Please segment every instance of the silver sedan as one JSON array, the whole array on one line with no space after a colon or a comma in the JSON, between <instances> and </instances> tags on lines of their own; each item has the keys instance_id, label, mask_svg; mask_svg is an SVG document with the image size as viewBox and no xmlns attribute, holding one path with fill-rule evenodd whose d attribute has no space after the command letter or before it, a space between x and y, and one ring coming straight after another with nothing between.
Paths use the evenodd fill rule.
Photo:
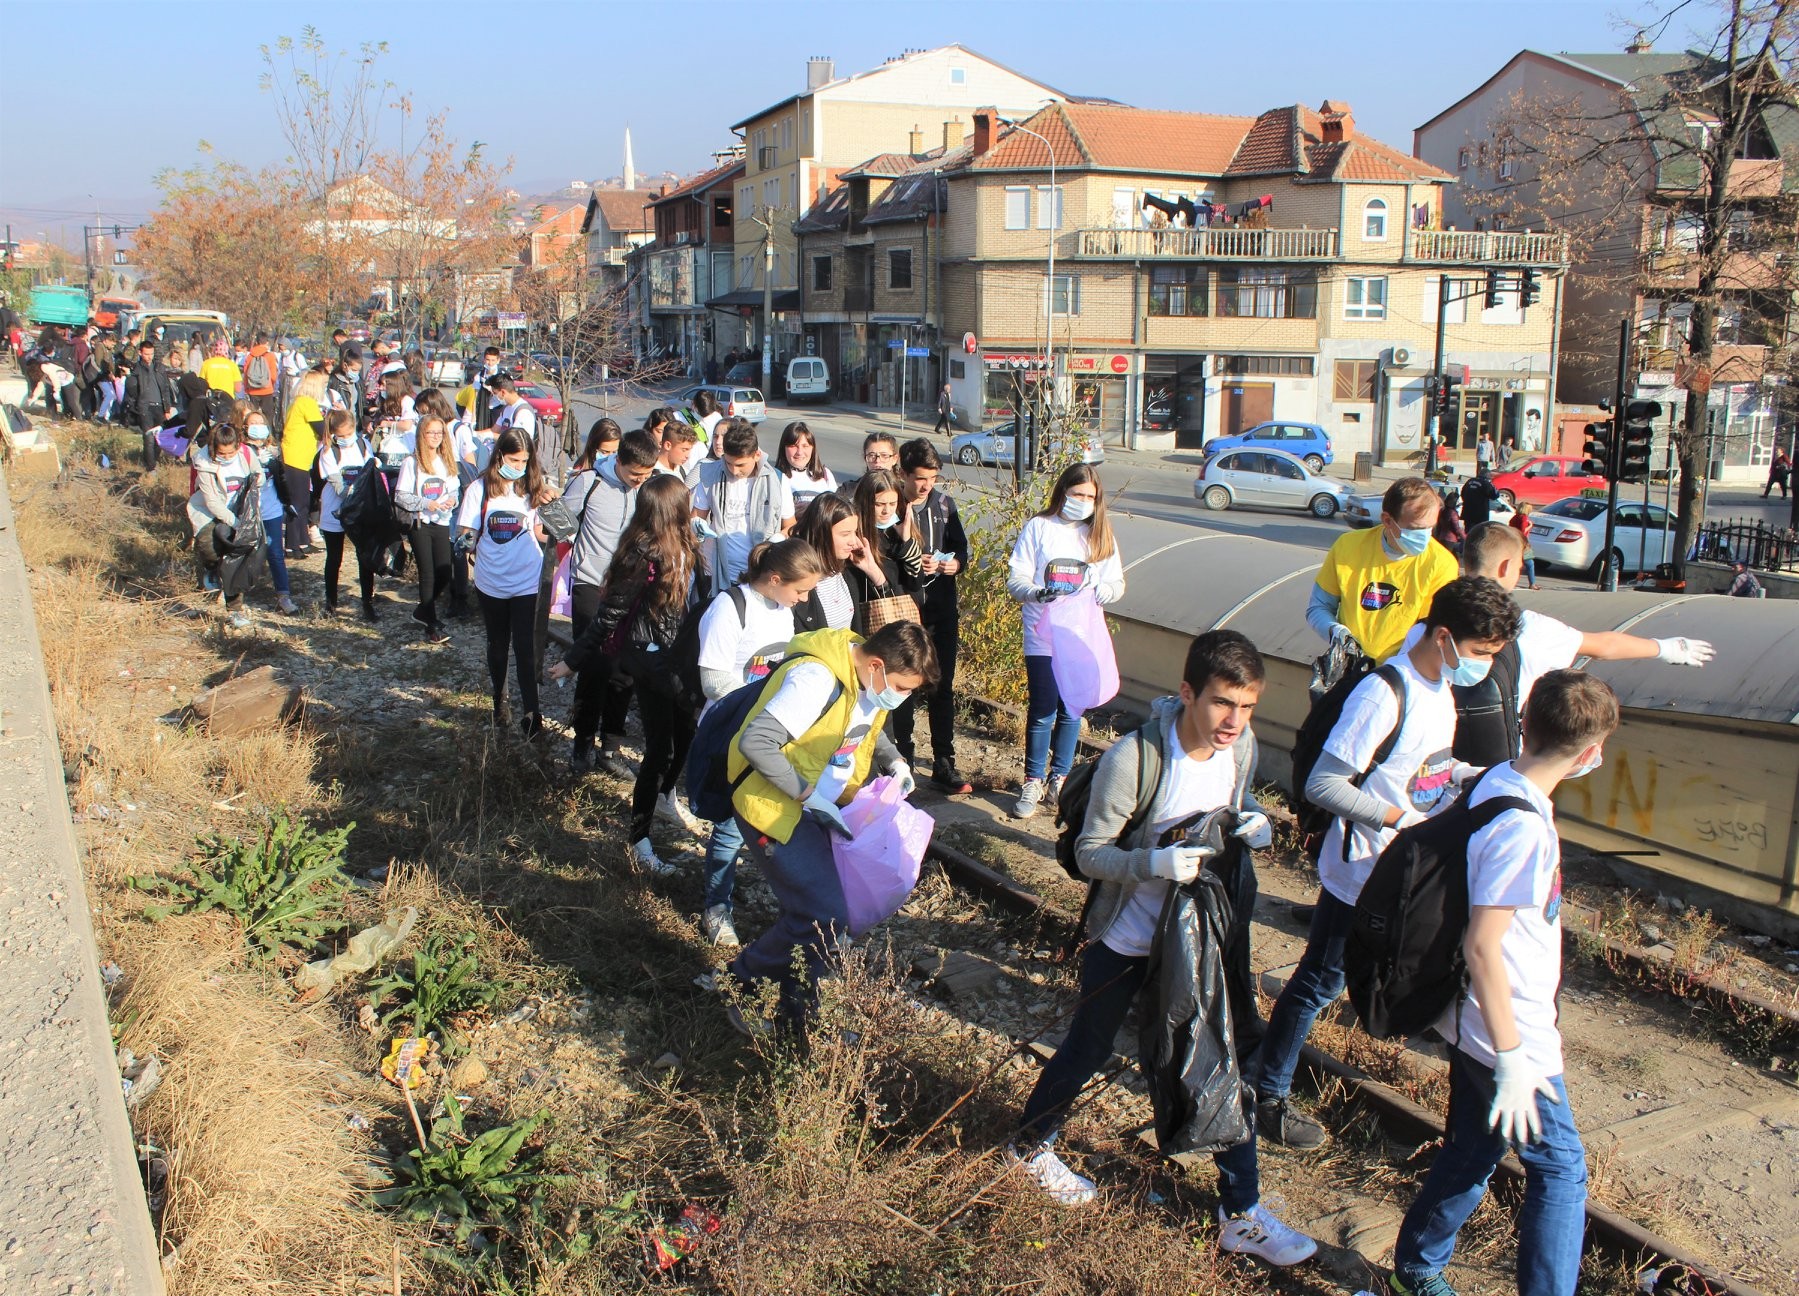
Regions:
<instances>
[{"instance_id":1,"label":"silver sedan","mask_svg":"<svg viewBox=\"0 0 1799 1296\"><path fill-rule=\"evenodd\" d=\"M1331 518L1351 499L1346 485L1311 472L1299 458L1276 449L1231 449L1207 457L1194 483L1194 495L1210 509L1219 510L1244 506L1303 509L1320 518Z\"/></svg>"}]
</instances>

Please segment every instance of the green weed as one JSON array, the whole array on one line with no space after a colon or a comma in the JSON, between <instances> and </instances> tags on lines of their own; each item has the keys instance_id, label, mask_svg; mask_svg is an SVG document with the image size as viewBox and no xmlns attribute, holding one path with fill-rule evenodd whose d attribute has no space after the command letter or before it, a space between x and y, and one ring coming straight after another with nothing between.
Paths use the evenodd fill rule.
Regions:
<instances>
[{"instance_id":1,"label":"green weed","mask_svg":"<svg viewBox=\"0 0 1799 1296\"><path fill-rule=\"evenodd\" d=\"M541 1167L541 1152L527 1151L525 1145L547 1120L547 1113L491 1129L470 1139L465 1132L462 1110L453 1093L444 1094L444 1115L434 1121L425 1146L405 1152L396 1165L397 1184L374 1195L375 1202L418 1221L449 1226L458 1242L466 1244L472 1231L484 1225L501 1226L520 1209L522 1196L528 1200L544 1189L569 1181L569 1176L545 1172Z\"/></svg>"},{"instance_id":2,"label":"green weed","mask_svg":"<svg viewBox=\"0 0 1799 1296\"><path fill-rule=\"evenodd\" d=\"M409 1019L413 1036L421 1037L435 1030L440 1032L446 1054L456 1052L448 1026L456 1015L490 1007L512 988L505 983L483 977L470 935L455 943L441 934L434 934L413 953L410 964L401 961L369 984L369 1003L385 1026Z\"/></svg>"}]
</instances>

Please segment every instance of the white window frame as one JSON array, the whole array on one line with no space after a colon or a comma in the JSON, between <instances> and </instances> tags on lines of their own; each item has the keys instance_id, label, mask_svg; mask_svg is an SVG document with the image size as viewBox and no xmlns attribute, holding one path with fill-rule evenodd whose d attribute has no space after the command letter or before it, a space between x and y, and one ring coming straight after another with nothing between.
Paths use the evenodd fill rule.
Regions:
<instances>
[{"instance_id":1,"label":"white window frame","mask_svg":"<svg viewBox=\"0 0 1799 1296\"><path fill-rule=\"evenodd\" d=\"M1046 185L1036 186L1037 211L1036 216L1036 228L1046 230L1063 228L1065 215L1064 204L1065 199L1064 186L1058 184L1053 187Z\"/></svg>"},{"instance_id":2,"label":"white window frame","mask_svg":"<svg viewBox=\"0 0 1799 1296\"><path fill-rule=\"evenodd\" d=\"M1349 276L1344 281L1344 295L1343 318L1347 320L1377 321L1386 319L1388 311L1388 278L1383 276Z\"/></svg>"},{"instance_id":3,"label":"white window frame","mask_svg":"<svg viewBox=\"0 0 1799 1296\"><path fill-rule=\"evenodd\" d=\"M1467 170L1471 161L1471 149L1465 145L1459 148L1457 158L1457 162L1458 170Z\"/></svg>"},{"instance_id":4,"label":"white window frame","mask_svg":"<svg viewBox=\"0 0 1799 1296\"><path fill-rule=\"evenodd\" d=\"M1363 209L1363 242L1386 242L1388 237L1389 215L1389 206L1385 199L1380 197L1371 197L1365 203Z\"/></svg>"},{"instance_id":5,"label":"white window frame","mask_svg":"<svg viewBox=\"0 0 1799 1296\"><path fill-rule=\"evenodd\" d=\"M1060 316L1080 315L1080 279L1078 275L1057 273L1052 282L1047 275L1043 276L1045 312ZM1062 309L1055 309L1055 289L1061 285Z\"/></svg>"},{"instance_id":6,"label":"white window frame","mask_svg":"<svg viewBox=\"0 0 1799 1296\"><path fill-rule=\"evenodd\" d=\"M1032 189L1028 186L1007 186L1004 191L1003 227L1007 230L1022 230L1031 228ZM1014 203L1023 203L1022 216L1014 211Z\"/></svg>"}]
</instances>

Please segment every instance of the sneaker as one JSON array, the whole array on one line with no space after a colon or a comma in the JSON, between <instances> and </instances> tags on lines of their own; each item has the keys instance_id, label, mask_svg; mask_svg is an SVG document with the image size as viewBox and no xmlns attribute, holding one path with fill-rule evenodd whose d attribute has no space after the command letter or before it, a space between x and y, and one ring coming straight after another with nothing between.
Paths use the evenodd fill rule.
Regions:
<instances>
[{"instance_id":1,"label":"sneaker","mask_svg":"<svg viewBox=\"0 0 1799 1296\"><path fill-rule=\"evenodd\" d=\"M1037 810L1044 796L1045 786L1044 780L1040 778L1032 778L1025 781L1013 809L1013 817L1022 819L1031 817Z\"/></svg>"},{"instance_id":2,"label":"sneaker","mask_svg":"<svg viewBox=\"0 0 1799 1296\"><path fill-rule=\"evenodd\" d=\"M528 740L536 739L545 732L545 725L541 713L533 711L525 714L520 721L522 735Z\"/></svg>"},{"instance_id":3,"label":"sneaker","mask_svg":"<svg viewBox=\"0 0 1799 1296\"><path fill-rule=\"evenodd\" d=\"M1043 797L1043 801L1048 809L1054 810L1058 804L1059 792L1063 780L1062 776L1051 775L1045 781Z\"/></svg>"},{"instance_id":4,"label":"sneaker","mask_svg":"<svg viewBox=\"0 0 1799 1296\"><path fill-rule=\"evenodd\" d=\"M433 625L426 630L426 638L429 643L436 645L443 645L451 642L451 637L441 626Z\"/></svg>"},{"instance_id":5,"label":"sneaker","mask_svg":"<svg viewBox=\"0 0 1799 1296\"><path fill-rule=\"evenodd\" d=\"M933 766L932 782L941 791L950 796L966 795L972 792L972 786L957 768L951 760L939 759Z\"/></svg>"},{"instance_id":6,"label":"sneaker","mask_svg":"<svg viewBox=\"0 0 1799 1296\"><path fill-rule=\"evenodd\" d=\"M677 792L670 791L659 796L654 809L655 817L684 828L696 836L709 837L711 826L695 817L681 801Z\"/></svg>"},{"instance_id":7,"label":"sneaker","mask_svg":"<svg viewBox=\"0 0 1799 1296\"><path fill-rule=\"evenodd\" d=\"M280 595L277 600L278 610L284 614L293 615L299 613L299 607L289 595Z\"/></svg>"},{"instance_id":8,"label":"sneaker","mask_svg":"<svg viewBox=\"0 0 1799 1296\"><path fill-rule=\"evenodd\" d=\"M678 871L675 866L662 861L656 854L651 840L647 837L631 844L630 851L633 864L641 870L658 877L670 877Z\"/></svg>"},{"instance_id":9,"label":"sneaker","mask_svg":"<svg viewBox=\"0 0 1799 1296\"><path fill-rule=\"evenodd\" d=\"M1315 1149L1325 1142L1326 1132L1321 1124L1293 1108L1287 1097L1272 1099L1260 1099L1257 1104L1257 1125L1260 1136L1268 1141L1299 1150Z\"/></svg>"},{"instance_id":10,"label":"sneaker","mask_svg":"<svg viewBox=\"0 0 1799 1296\"><path fill-rule=\"evenodd\" d=\"M728 1002L725 1006L726 1019L732 1028L747 1038L754 1040L771 1034L774 1029L774 1023L762 1017L746 1018L738 1004Z\"/></svg>"},{"instance_id":11,"label":"sneaker","mask_svg":"<svg viewBox=\"0 0 1799 1296\"><path fill-rule=\"evenodd\" d=\"M633 780L637 773L625 760L617 745L607 745L602 747L598 754L596 763L601 770L617 778L624 780Z\"/></svg>"},{"instance_id":12,"label":"sneaker","mask_svg":"<svg viewBox=\"0 0 1799 1296\"><path fill-rule=\"evenodd\" d=\"M1278 1267L1292 1266L1312 1257L1317 1251L1317 1241L1288 1227L1259 1203L1241 1215L1229 1216L1220 1208L1218 1214L1220 1229L1219 1247L1226 1252L1249 1254Z\"/></svg>"},{"instance_id":13,"label":"sneaker","mask_svg":"<svg viewBox=\"0 0 1799 1296\"><path fill-rule=\"evenodd\" d=\"M571 752L569 763L570 773L577 776L583 776L592 772L594 767L595 753L591 743L576 743Z\"/></svg>"},{"instance_id":14,"label":"sneaker","mask_svg":"<svg viewBox=\"0 0 1799 1296\"><path fill-rule=\"evenodd\" d=\"M417 609L411 613L411 618L419 624L429 630L434 627L434 623L430 615Z\"/></svg>"},{"instance_id":15,"label":"sneaker","mask_svg":"<svg viewBox=\"0 0 1799 1296\"><path fill-rule=\"evenodd\" d=\"M492 718L493 726L498 729L511 728L511 712L509 701L504 698L493 703Z\"/></svg>"},{"instance_id":16,"label":"sneaker","mask_svg":"<svg viewBox=\"0 0 1799 1296\"><path fill-rule=\"evenodd\" d=\"M1456 1296L1454 1289L1439 1273L1404 1279L1396 1272L1390 1276L1386 1289L1390 1296Z\"/></svg>"},{"instance_id":17,"label":"sneaker","mask_svg":"<svg viewBox=\"0 0 1799 1296\"><path fill-rule=\"evenodd\" d=\"M1011 1163L1022 1168L1033 1181L1058 1204L1071 1207L1089 1204L1097 1197L1097 1190L1093 1181L1074 1172L1055 1153L1051 1147L1045 1146L1027 1159L1014 1145L1008 1145L1007 1156Z\"/></svg>"},{"instance_id":18,"label":"sneaker","mask_svg":"<svg viewBox=\"0 0 1799 1296\"><path fill-rule=\"evenodd\" d=\"M732 921L731 909L724 905L715 905L707 908L702 916L701 924L702 932L712 945L738 949L740 943Z\"/></svg>"},{"instance_id":19,"label":"sneaker","mask_svg":"<svg viewBox=\"0 0 1799 1296\"><path fill-rule=\"evenodd\" d=\"M215 592L220 589L219 581L217 575L210 571L202 573L201 584L202 591Z\"/></svg>"}]
</instances>

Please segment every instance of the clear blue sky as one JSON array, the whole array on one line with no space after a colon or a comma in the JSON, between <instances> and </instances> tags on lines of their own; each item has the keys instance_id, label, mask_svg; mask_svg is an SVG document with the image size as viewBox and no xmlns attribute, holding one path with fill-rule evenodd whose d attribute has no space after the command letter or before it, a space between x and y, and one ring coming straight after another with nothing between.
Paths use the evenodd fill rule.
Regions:
<instances>
[{"instance_id":1,"label":"clear blue sky","mask_svg":"<svg viewBox=\"0 0 1799 1296\"><path fill-rule=\"evenodd\" d=\"M970 3L762 0L702 4L685 0L542 0L516 4L397 1L263 6L213 0L11 2L4 5L9 53L0 136L0 214L22 238L62 225L77 246L82 215L97 204L108 220L152 207L156 171L192 164L202 137L220 154L256 166L284 156L268 96L259 90L260 46L309 22L339 49L372 39L390 42L382 71L424 110L449 109L452 134L514 160L513 183L526 191L619 172L623 126L630 123L639 171L695 172L731 140L727 125L802 88L808 55L833 56L839 74L870 68L902 50L957 42L1067 92L1105 96L1144 107L1236 113L1332 98L1351 103L1359 129L1409 152L1413 128L1489 76L1518 49L1617 50L1628 37L1623 18L1666 8L1601 0L1334 0L1041 0Z\"/></svg>"}]
</instances>

